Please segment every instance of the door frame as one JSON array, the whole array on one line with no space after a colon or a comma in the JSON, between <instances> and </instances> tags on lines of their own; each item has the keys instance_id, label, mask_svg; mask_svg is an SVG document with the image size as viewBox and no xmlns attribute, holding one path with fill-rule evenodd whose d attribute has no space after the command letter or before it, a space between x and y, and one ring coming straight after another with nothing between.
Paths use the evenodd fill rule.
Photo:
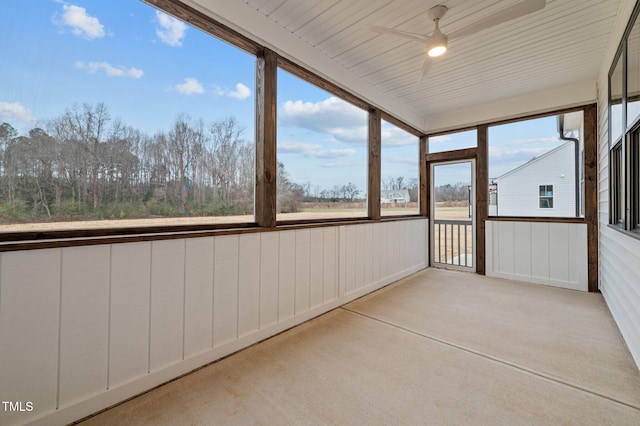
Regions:
<instances>
[{"instance_id":1,"label":"door frame","mask_svg":"<svg viewBox=\"0 0 640 426\"><path fill-rule=\"evenodd\" d=\"M439 161L431 161L427 162L429 173L429 180L430 184L428 190L430 195L429 236L429 262L431 266L444 269L448 269L459 270L473 273L477 272L477 206L477 191L476 158L466 158L462 159ZM469 209L471 213L472 235L471 241L472 245L472 267L435 262L435 192L435 187L434 170L436 166L456 164L461 164L463 163L470 163L471 167L471 205Z\"/></svg>"}]
</instances>

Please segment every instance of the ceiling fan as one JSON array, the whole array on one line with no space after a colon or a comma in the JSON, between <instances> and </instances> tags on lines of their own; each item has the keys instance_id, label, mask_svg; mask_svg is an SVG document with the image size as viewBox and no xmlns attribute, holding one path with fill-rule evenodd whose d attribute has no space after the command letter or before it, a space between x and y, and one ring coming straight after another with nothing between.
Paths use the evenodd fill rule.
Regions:
<instances>
[{"instance_id":1,"label":"ceiling fan","mask_svg":"<svg viewBox=\"0 0 640 426\"><path fill-rule=\"evenodd\" d=\"M517 3L454 32L447 36L439 29L439 23L449 9L444 5L438 5L431 8L427 13L429 19L433 20L435 24L435 29L431 35L424 35L407 32L389 28L371 25L367 28L372 31L384 34L390 34L421 43L426 47L426 56L420 74L418 82L423 80L430 66L432 58L438 57L444 54L448 48L448 42L468 36L489 28L512 20L543 9L546 4L546 0L524 0Z\"/></svg>"}]
</instances>

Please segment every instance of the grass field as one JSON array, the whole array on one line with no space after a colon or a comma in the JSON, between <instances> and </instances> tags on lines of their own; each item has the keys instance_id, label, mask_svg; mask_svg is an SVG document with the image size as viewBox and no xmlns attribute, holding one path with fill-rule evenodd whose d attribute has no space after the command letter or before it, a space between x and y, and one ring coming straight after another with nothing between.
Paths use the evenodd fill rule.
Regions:
<instances>
[{"instance_id":1,"label":"grass field","mask_svg":"<svg viewBox=\"0 0 640 426\"><path fill-rule=\"evenodd\" d=\"M98 229L104 229L118 227L147 227L173 225L189 225L247 223L253 222L254 218L251 214L241 216L191 217L133 219L93 220L59 222L7 224L0 225L0 232L40 231L53 230ZM336 202L335 208L323 206L303 207L301 212L277 214L277 220L293 220L334 219L361 217L366 217L367 211L363 203L352 204L347 207L340 207ZM447 207L436 205L436 218L441 219L463 220L468 219L468 207ZM417 203L409 203L405 206L382 207L381 212L382 216L396 216L418 214L418 208Z\"/></svg>"},{"instance_id":2,"label":"grass field","mask_svg":"<svg viewBox=\"0 0 640 426\"><path fill-rule=\"evenodd\" d=\"M445 225L436 226L434 230L434 261L441 263L450 263L453 258L467 254L470 255L473 253L473 231L471 226ZM437 220L443 220L470 221L468 205L448 207L445 203L436 203L434 217ZM464 260L462 260L462 266L464 266Z\"/></svg>"}]
</instances>

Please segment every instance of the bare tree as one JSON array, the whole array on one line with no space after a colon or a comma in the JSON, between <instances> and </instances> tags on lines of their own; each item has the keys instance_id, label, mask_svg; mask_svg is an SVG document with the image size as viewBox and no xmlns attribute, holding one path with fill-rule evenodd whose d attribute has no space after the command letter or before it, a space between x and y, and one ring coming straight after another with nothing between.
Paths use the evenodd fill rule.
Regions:
<instances>
[{"instance_id":1,"label":"bare tree","mask_svg":"<svg viewBox=\"0 0 640 426\"><path fill-rule=\"evenodd\" d=\"M0 124L0 197L3 202L14 203L34 220L38 217L52 217L56 220L84 218L125 217L130 213L136 215L231 214L245 214L253 210L255 171L255 144L242 138L243 129L234 118L221 119L205 127L203 120L193 120L185 115L179 115L167 131L148 135L111 117L104 104L73 106L48 122L46 129L35 128L23 137L8 123ZM301 186L288 182L286 187L295 208L305 192Z\"/></svg>"},{"instance_id":2,"label":"bare tree","mask_svg":"<svg viewBox=\"0 0 640 426\"><path fill-rule=\"evenodd\" d=\"M3 123L0 126L0 152L1 156L0 171L4 177L3 181L7 183L2 186L6 188L4 195L8 203L12 203L14 199L15 186L14 181L15 172L12 168L9 150L11 146L18 136L18 131L8 123Z\"/></svg>"}]
</instances>

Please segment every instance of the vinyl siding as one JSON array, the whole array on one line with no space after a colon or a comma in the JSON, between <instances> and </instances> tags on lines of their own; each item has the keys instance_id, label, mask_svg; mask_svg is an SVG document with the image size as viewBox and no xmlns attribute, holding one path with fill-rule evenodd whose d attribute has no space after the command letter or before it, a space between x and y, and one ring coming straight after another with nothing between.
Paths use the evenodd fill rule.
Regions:
<instances>
[{"instance_id":1,"label":"vinyl siding","mask_svg":"<svg viewBox=\"0 0 640 426\"><path fill-rule=\"evenodd\" d=\"M640 365L640 241L617 231L609 227L609 180L608 157L609 152L608 129L608 71L612 63L614 55L633 9L635 1L624 1L621 7L617 23L607 51L607 60L602 66L598 83L598 90L599 172L598 180L599 234L599 287L637 365Z\"/></svg>"}]
</instances>

